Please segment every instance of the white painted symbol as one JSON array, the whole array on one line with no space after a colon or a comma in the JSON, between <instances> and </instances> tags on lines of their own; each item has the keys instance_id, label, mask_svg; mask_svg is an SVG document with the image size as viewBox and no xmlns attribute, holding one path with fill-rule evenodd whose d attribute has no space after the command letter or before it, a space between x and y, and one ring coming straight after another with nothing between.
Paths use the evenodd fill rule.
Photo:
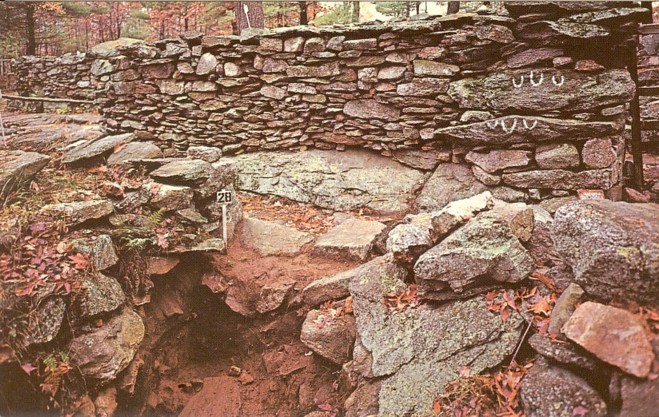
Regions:
<instances>
[{"instance_id":1,"label":"white painted symbol","mask_svg":"<svg viewBox=\"0 0 659 417\"><path fill-rule=\"evenodd\" d=\"M529 130L531 130L535 128L538 122L537 120L534 120L530 127L529 126L526 119L523 119L523 123L525 128Z\"/></svg>"},{"instance_id":2,"label":"white painted symbol","mask_svg":"<svg viewBox=\"0 0 659 417\"><path fill-rule=\"evenodd\" d=\"M514 119L509 131L505 123L505 120L502 119L501 122L502 130L506 133L511 134L509 133L513 133L516 128L518 122L517 119Z\"/></svg>"},{"instance_id":3,"label":"white painted symbol","mask_svg":"<svg viewBox=\"0 0 659 417\"><path fill-rule=\"evenodd\" d=\"M557 82L556 77L556 75L553 75L552 77L552 81L554 85L559 86L563 85L565 79L563 75L560 76L560 82Z\"/></svg>"},{"instance_id":4,"label":"white painted symbol","mask_svg":"<svg viewBox=\"0 0 659 417\"><path fill-rule=\"evenodd\" d=\"M521 88L524 82L524 76L522 75L520 79L520 81L518 85L515 78L516 77L513 77L512 82L514 87L517 88Z\"/></svg>"},{"instance_id":5,"label":"white painted symbol","mask_svg":"<svg viewBox=\"0 0 659 417\"><path fill-rule=\"evenodd\" d=\"M529 77L530 82L532 86L536 87L541 85L543 83L544 77L543 73L541 71L539 81L536 82L534 78L534 73L535 72L531 71Z\"/></svg>"},{"instance_id":6,"label":"white painted symbol","mask_svg":"<svg viewBox=\"0 0 659 417\"><path fill-rule=\"evenodd\" d=\"M251 28L251 23L249 18L248 11L249 9L247 4L244 4L243 7L244 14L245 14L248 27L249 28Z\"/></svg>"},{"instance_id":7,"label":"white painted symbol","mask_svg":"<svg viewBox=\"0 0 659 417\"><path fill-rule=\"evenodd\" d=\"M498 125L499 124L499 120L498 119L494 120L493 126L490 122L491 121L486 121L487 126L491 129L495 129Z\"/></svg>"}]
</instances>

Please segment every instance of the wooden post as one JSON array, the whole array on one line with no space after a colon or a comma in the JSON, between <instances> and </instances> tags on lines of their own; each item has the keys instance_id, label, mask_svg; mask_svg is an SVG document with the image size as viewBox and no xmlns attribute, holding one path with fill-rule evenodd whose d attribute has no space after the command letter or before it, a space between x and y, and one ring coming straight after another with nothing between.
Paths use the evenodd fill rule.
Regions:
<instances>
[{"instance_id":1,"label":"wooden post","mask_svg":"<svg viewBox=\"0 0 659 417\"><path fill-rule=\"evenodd\" d=\"M628 44L630 50L628 68L632 79L636 86L634 96L630 104L630 108L632 119L632 126L631 151L633 159L634 169L634 176L633 181L634 187L638 190L642 190L644 186L643 171L642 141L641 134L640 108L639 99L639 85L637 65L637 50L639 39L639 35L634 35L632 39Z\"/></svg>"}]
</instances>

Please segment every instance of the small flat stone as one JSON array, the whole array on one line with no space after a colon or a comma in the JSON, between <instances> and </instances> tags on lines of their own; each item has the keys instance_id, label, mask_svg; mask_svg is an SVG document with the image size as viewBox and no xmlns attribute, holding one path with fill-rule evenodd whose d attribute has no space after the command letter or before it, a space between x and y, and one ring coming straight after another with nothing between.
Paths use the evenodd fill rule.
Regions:
<instances>
[{"instance_id":1,"label":"small flat stone","mask_svg":"<svg viewBox=\"0 0 659 417\"><path fill-rule=\"evenodd\" d=\"M59 203L46 205L40 210L40 214L46 217L52 218L63 219L72 225L77 225L89 220L102 218L113 213L114 209L112 203L108 200L91 200L87 201L82 201L67 203Z\"/></svg>"}]
</instances>

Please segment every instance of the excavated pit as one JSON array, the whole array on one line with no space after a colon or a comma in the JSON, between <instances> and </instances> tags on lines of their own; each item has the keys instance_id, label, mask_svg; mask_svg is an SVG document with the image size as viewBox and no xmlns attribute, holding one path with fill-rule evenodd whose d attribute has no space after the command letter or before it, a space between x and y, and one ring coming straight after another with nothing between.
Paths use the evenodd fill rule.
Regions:
<instances>
[{"instance_id":1,"label":"excavated pit","mask_svg":"<svg viewBox=\"0 0 659 417\"><path fill-rule=\"evenodd\" d=\"M197 415L195 411L183 411L195 394L205 396L203 389L235 393L237 400L229 408L225 401L214 403L210 397L203 411L225 416L302 416L324 404L341 407L348 393L341 389L339 382L340 367L315 355L300 340L300 328L310 307L302 304L297 294L308 282L354 267L356 262L344 262L303 253L294 257L261 256L241 244L240 239L235 239L225 255L189 255L173 270L167 274L153 279L152 300L144 308L147 336L136 356L136 363L143 363L137 375L133 396L119 396L119 411L132 415L155 416ZM261 314L255 308L262 288L272 282L295 283L278 309ZM227 303L228 296L235 309L243 309L243 314L236 313Z\"/></svg>"}]
</instances>

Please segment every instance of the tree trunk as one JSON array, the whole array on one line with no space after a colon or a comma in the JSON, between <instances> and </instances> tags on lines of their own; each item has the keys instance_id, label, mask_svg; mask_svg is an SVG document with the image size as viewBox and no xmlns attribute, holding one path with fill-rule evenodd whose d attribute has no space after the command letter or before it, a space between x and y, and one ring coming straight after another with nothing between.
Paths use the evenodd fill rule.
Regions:
<instances>
[{"instance_id":1,"label":"tree trunk","mask_svg":"<svg viewBox=\"0 0 659 417\"><path fill-rule=\"evenodd\" d=\"M359 23L360 13L360 2L358 1L353 1L352 4L352 22L355 23Z\"/></svg>"},{"instance_id":2,"label":"tree trunk","mask_svg":"<svg viewBox=\"0 0 659 417\"><path fill-rule=\"evenodd\" d=\"M265 20L262 2L233 1L235 17L234 34L239 35L244 29L251 28L264 28Z\"/></svg>"},{"instance_id":3,"label":"tree trunk","mask_svg":"<svg viewBox=\"0 0 659 417\"><path fill-rule=\"evenodd\" d=\"M410 16L411 7L409 6L411 6L409 1L408 0L405 4L405 16L408 20Z\"/></svg>"},{"instance_id":4,"label":"tree trunk","mask_svg":"<svg viewBox=\"0 0 659 417\"><path fill-rule=\"evenodd\" d=\"M459 12L460 4L460 2L458 1L450 1L448 2L447 15L451 14L455 14Z\"/></svg>"},{"instance_id":5,"label":"tree trunk","mask_svg":"<svg viewBox=\"0 0 659 417\"><path fill-rule=\"evenodd\" d=\"M309 18L308 17L307 5L307 1L300 1L298 2L299 10L299 17L300 15L299 24L302 25L308 25Z\"/></svg>"},{"instance_id":6,"label":"tree trunk","mask_svg":"<svg viewBox=\"0 0 659 417\"><path fill-rule=\"evenodd\" d=\"M26 3L26 22L27 40L27 44L26 55L36 55L36 47L35 26L35 22L34 15L35 7L34 3Z\"/></svg>"}]
</instances>

